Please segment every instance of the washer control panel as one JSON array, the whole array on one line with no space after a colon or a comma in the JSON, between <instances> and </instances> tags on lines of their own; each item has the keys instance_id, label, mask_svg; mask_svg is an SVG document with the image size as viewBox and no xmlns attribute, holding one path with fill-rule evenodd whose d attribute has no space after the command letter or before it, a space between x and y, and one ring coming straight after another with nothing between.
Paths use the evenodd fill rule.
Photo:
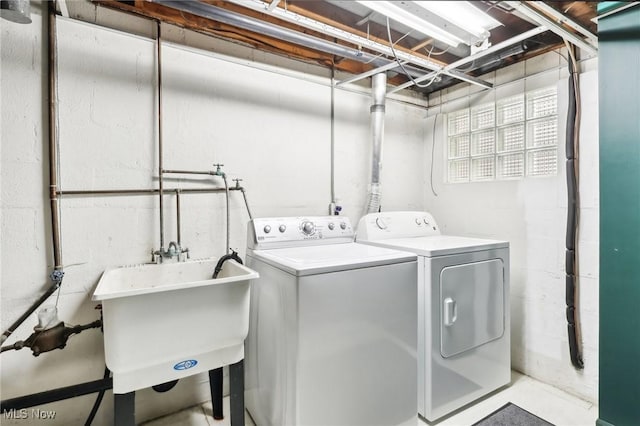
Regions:
<instances>
[{"instance_id":1,"label":"washer control panel","mask_svg":"<svg viewBox=\"0 0 640 426\"><path fill-rule=\"evenodd\" d=\"M305 217L257 218L250 221L248 227L248 248L269 248L293 246L299 245L332 244L343 242L352 242L354 238L354 231L348 218L340 216L311 216Z\"/></svg>"},{"instance_id":2,"label":"washer control panel","mask_svg":"<svg viewBox=\"0 0 640 426\"><path fill-rule=\"evenodd\" d=\"M357 235L357 240L376 240L394 238L417 237L440 235L440 231L432 215L426 212L401 211L403 212L384 212L368 214L361 218L358 224Z\"/></svg>"}]
</instances>

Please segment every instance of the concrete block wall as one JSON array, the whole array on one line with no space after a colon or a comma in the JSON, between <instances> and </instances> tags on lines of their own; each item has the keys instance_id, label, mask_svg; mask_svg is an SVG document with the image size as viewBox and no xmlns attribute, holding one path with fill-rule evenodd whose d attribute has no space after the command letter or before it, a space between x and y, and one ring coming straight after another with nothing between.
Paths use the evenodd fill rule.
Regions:
<instances>
[{"instance_id":1,"label":"concrete block wall","mask_svg":"<svg viewBox=\"0 0 640 426\"><path fill-rule=\"evenodd\" d=\"M171 27L163 27L163 35L179 44L163 43L163 128L164 168L206 170L221 162L230 178L242 178L254 216L323 215L330 201L330 94L328 70ZM58 19L60 162L60 190L157 187L158 149L155 46L153 24L82 2L67 2L73 16L128 30L136 36L68 19ZM48 285L52 262L48 188L46 42L43 3L32 2L32 25L19 25L0 19L1 147L1 327L6 329ZM150 251L159 247L158 198L146 196L113 196L105 197L64 197L61 201L62 249L65 277L58 304L59 317L69 324L85 324L99 317L91 296L102 271L108 267L150 261ZM5 399L101 378L104 367L102 334L96 329L71 338L66 348L35 357L26 349L4 353L1 359L0 398ZM425 100L409 95L388 99L383 172L383 206L388 209L423 209ZM347 215L355 224L364 207L370 165L369 90L358 86L335 92L335 168L336 194ZM182 239L194 258L219 257L225 250L225 200L222 194L186 195L182 195ZM136 393L138 422L175 411L209 398L207 382L203 375L180 381L173 391L161 395L148 389ZM83 424L96 397L89 395L40 407L57 413L51 425ZM244 255L247 214L239 192L231 193L231 245ZM165 180L165 187L223 187L220 178L178 177ZM175 240L175 196L165 196L165 241ZM108 391L94 425L112 425L112 396ZM27 338L37 321L34 313L6 343ZM24 420L2 418L2 425L23 424ZM170 345L177 336L167 336Z\"/></svg>"},{"instance_id":2,"label":"concrete block wall","mask_svg":"<svg viewBox=\"0 0 640 426\"><path fill-rule=\"evenodd\" d=\"M509 240L511 249L511 328L513 368L592 402L597 401L598 383L598 248L599 236L597 59L585 60L581 66L581 101L582 117L580 131L580 193L579 275L583 354L585 366L583 371L576 371L570 363L565 312L565 232L567 208L564 141L568 90L564 48L508 67L481 77L495 84L495 90L480 92L475 87L461 84L431 95L429 117L426 126L425 150L427 181L425 188L425 205L434 215L444 233ZM514 180L456 184L446 183L446 113L555 84L558 88L558 174L551 177L530 177Z\"/></svg>"}]
</instances>

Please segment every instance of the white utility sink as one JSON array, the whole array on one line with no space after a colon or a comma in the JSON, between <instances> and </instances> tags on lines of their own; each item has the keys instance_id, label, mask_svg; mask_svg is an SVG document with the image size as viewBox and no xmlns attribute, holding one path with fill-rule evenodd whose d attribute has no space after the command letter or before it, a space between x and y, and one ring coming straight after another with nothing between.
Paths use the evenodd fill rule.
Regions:
<instances>
[{"instance_id":1,"label":"white utility sink","mask_svg":"<svg viewBox=\"0 0 640 426\"><path fill-rule=\"evenodd\" d=\"M177 263L138 265L107 269L99 281L92 300L102 302L106 366L113 372L113 393L126 393L238 362L244 358L244 341L247 335L249 320L250 280L258 278L258 273L232 260L226 261L217 279L211 279L217 260L209 259Z\"/></svg>"}]
</instances>

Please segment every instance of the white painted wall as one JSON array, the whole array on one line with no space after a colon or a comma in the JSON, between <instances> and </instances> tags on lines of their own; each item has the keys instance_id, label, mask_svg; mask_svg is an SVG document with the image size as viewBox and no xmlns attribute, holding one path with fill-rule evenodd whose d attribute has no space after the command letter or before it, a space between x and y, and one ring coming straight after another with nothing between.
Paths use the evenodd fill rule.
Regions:
<instances>
[{"instance_id":1,"label":"white painted wall","mask_svg":"<svg viewBox=\"0 0 640 426\"><path fill-rule=\"evenodd\" d=\"M566 62L555 51L497 71L482 77L496 84L495 90L478 93L475 87L459 85L431 96L429 118L426 125L425 151L427 180L425 187L425 208L432 212L444 233L509 240L511 249L511 327L513 368L591 401L597 401L598 355L598 251L599 233L597 60L584 62L581 78L582 111L580 157L581 224L579 250L580 311L585 369L578 372L572 367L569 356L565 309L565 229L567 209L564 156L564 142L567 102L567 81ZM446 138L444 128L446 113L535 89L557 84L559 92L559 168L557 176L493 182L454 184L446 183ZM436 196L432 193L429 181L433 136L433 126L436 119L433 182Z\"/></svg>"},{"instance_id":2,"label":"white painted wall","mask_svg":"<svg viewBox=\"0 0 640 426\"><path fill-rule=\"evenodd\" d=\"M163 117L165 168L206 170L221 162L230 178L242 178L254 216L326 214L330 197L330 92L327 70L169 27L162 33L179 42L239 55L240 61L167 43L163 49ZM59 64L60 190L157 187L157 145L154 41L61 18L58 22ZM52 264L48 188L46 60L41 3L32 2L32 25L19 25L0 19L1 49L2 167L1 251L2 330L8 327L48 285ZM66 275L59 300L60 318L70 324L85 324L99 317L90 296L105 267L149 261L149 252L159 247L157 197L96 197L65 197L61 200L62 252ZM67 347L34 358L27 349L2 354L0 397L4 399L101 378L104 366L102 335L96 329L71 338ZM383 206L388 209L423 209L425 108L404 102L388 100L383 175ZM353 87L351 91L336 90L336 194L347 216L355 223L362 212L369 173L369 91ZM183 240L194 258L223 255L225 243L224 195L184 195L182 199ZM209 398L205 376L180 381L176 389L163 395L147 390L137 392L137 421L178 410ZM41 407L58 412L52 425L83 424L96 395L90 395ZM247 215L239 193L232 193L231 246L244 253ZM220 179L167 179L165 187L222 187ZM115 22L114 14L81 2L70 2L71 7L84 7L81 13L101 22ZM166 196L166 242L175 239L174 196ZM109 391L94 424L112 424L112 399ZM27 338L37 321L33 314L6 343ZM148 21L119 20L118 25L128 25L140 34L151 34ZM271 64L260 70L252 58ZM176 344L176 336L167 336L168 344ZM23 423L4 419L2 425Z\"/></svg>"}]
</instances>

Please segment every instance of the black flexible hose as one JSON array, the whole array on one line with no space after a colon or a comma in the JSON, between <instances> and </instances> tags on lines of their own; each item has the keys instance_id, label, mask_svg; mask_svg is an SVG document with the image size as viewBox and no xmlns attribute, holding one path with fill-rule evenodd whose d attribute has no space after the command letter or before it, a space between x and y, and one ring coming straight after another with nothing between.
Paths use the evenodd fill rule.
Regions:
<instances>
[{"instance_id":1,"label":"black flexible hose","mask_svg":"<svg viewBox=\"0 0 640 426\"><path fill-rule=\"evenodd\" d=\"M222 269L224 263L228 260L234 260L242 265L243 263L241 259L235 251L231 249L231 254L228 254L221 257L217 263L212 276L213 279L217 278L218 275Z\"/></svg>"},{"instance_id":2,"label":"black flexible hose","mask_svg":"<svg viewBox=\"0 0 640 426\"><path fill-rule=\"evenodd\" d=\"M214 369L209 372L210 384L212 399L213 413L214 419L220 420L224 418L222 403L223 381L223 370L222 367ZM225 262L232 259L240 264L243 264L242 260L235 251L231 249L231 254L227 254L221 257L217 263L211 278L216 279L221 271Z\"/></svg>"},{"instance_id":3,"label":"black flexible hose","mask_svg":"<svg viewBox=\"0 0 640 426\"><path fill-rule=\"evenodd\" d=\"M571 57L568 61L569 77L568 85L569 91L569 101L566 128L566 173L568 202L567 207L566 248L565 260L566 266L566 312L569 347L572 365L578 369L583 369L584 365L579 345L578 336L577 314L575 305L576 295L576 238L578 226L579 213L577 171L577 161L575 147L575 131L577 116L577 106L575 72L576 72Z\"/></svg>"},{"instance_id":4,"label":"black flexible hose","mask_svg":"<svg viewBox=\"0 0 640 426\"><path fill-rule=\"evenodd\" d=\"M85 423L85 426L91 426L92 423L96 415L105 393L107 389L101 389L98 395L90 413ZM110 370L105 365L105 369L103 379L108 379L110 375Z\"/></svg>"}]
</instances>

